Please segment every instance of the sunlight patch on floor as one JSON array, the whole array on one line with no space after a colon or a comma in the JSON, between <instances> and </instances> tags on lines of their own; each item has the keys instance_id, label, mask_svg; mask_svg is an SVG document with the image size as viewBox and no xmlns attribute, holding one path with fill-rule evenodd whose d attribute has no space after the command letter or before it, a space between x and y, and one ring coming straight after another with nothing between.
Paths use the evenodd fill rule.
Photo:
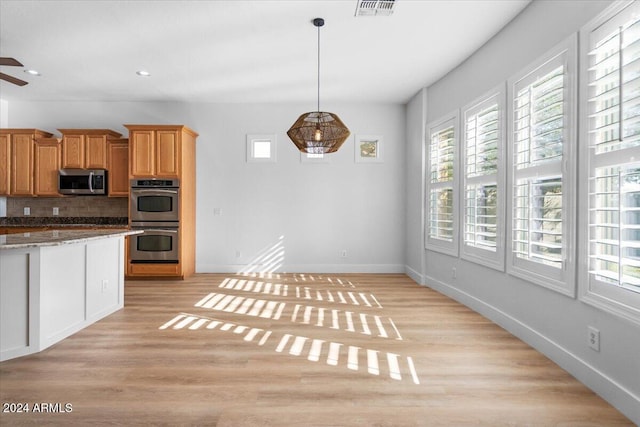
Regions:
<instances>
[{"instance_id":1,"label":"sunlight patch on floor","mask_svg":"<svg viewBox=\"0 0 640 427\"><path fill-rule=\"evenodd\" d=\"M331 366L339 366L343 363L348 370L366 372L371 375L379 376L384 375L394 380L402 380L403 376L411 379L414 384L420 384L413 362L411 357L402 357L398 354L385 352L378 350L317 339L286 333L275 339L277 343L274 349L275 353L287 354L297 357L304 357L311 362L323 362ZM206 330L218 330L242 336L244 342L256 342L260 346L264 346L273 335L273 331L200 316L187 313L181 313L161 326L160 329L185 330L196 330L202 328ZM405 365L403 370L400 366L401 362ZM346 356L341 352L346 348Z\"/></svg>"},{"instance_id":2,"label":"sunlight patch on floor","mask_svg":"<svg viewBox=\"0 0 640 427\"><path fill-rule=\"evenodd\" d=\"M374 311L383 311L384 307L372 293L358 292L355 284L347 280L308 274L299 274L292 276L301 286L249 278L224 278L217 288L226 292L211 292L193 304L196 308L215 311L221 314L228 313L278 321L287 321L298 324L366 335L376 339L403 341L398 328L391 318L379 315ZM158 328L162 330L216 330L241 336L244 342L257 342L259 346L265 346L270 341L275 343L274 352L299 357L305 357L308 361L322 363L332 366L342 366L351 371L364 371L373 376L387 376L394 380L411 379L414 384L420 383L412 358L384 351L288 333L275 334L272 330L186 313L181 313ZM256 298L259 294L265 297L296 298L300 303L285 302L272 299ZM338 304L350 306L349 310L334 308L327 304Z\"/></svg>"}]
</instances>

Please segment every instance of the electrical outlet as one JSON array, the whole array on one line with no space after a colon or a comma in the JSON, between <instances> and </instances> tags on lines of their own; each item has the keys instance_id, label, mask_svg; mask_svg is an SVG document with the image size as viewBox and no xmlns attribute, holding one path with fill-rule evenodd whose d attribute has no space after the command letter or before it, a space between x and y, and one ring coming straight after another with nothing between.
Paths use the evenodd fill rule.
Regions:
<instances>
[{"instance_id":1,"label":"electrical outlet","mask_svg":"<svg viewBox=\"0 0 640 427\"><path fill-rule=\"evenodd\" d=\"M24 207L23 209L23 213L25 216L29 216L30 214L30 207Z\"/></svg>"},{"instance_id":2,"label":"electrical outlet","mask_svg":"<svg viewBox=\"0 0 640 427\"><path fill-rule=\"evenodd\" d=\"M456 269L454 266L452 269L452 278L455 279L456 277Z\"/></svg>"},{"instance_id":3,"label":"electrical outlet","mask_svg":"<svg viewBox=\"0 0 640 427\"><path fill-rule=\"evenodd\" d=\"M58 216L59 214L59 208L57 207L53 207L52 210L52 215L54 216Z\"/></svg>"},{"instance_id":4,"label":"electrical outlet","mask_svg":"<svg viewBox=\"0 0 640 427\"><path fill-rule=\"evenodd\" d=\"M345 249L343 249L340 254L340 255L342 258L346 258L347 256L347 250Z\"/></svg>"},{"instance_id":5,"label":"electrical outlet","mask_svg":"<svg viewBox=\"0 0 640 427\"><path fill-rule=\"evenodd\" d=\"M237 258L240 258L241 256L241 251L237 250L235 254L236 259Z\"/></svg>"},{"instance_id":6,"label":"electrical outlet","mask_svg":"<svg viewBox=\"0 0 640 427\"><path fill-rule=\"evenodd\" d=\"M588 344L590 348L598 352L599 352L600 348L600 331L597 329L589 325L588 330Z\"/></svg>"},{"instance_id":7,"label":"electrical outlet","mask_svg":"<svg viewBox=\"0 0 640 427\"><path fill-rule=\"evenodd\" d=\"M107 291L108 287L108 280L104 279L106 280L102 280L102 287L101 289L103 293Z\"/></svg>"}]
</instances>

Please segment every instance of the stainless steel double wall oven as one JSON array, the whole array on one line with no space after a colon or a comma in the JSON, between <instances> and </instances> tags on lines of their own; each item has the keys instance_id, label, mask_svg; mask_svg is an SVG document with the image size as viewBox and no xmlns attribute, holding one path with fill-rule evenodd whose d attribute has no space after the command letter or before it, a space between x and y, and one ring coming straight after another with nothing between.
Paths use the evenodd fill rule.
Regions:
<instances>
[{"instance_id":1,"label":"stainless steel double wall oven","mask_svg":"<svg viewBox=\"0 0 640 427\"><path fill-rule=\"evenodd\" d=\"M148 178L150 179L131 179L130 198L130 220L132 229L143 230L142 234L130 236L130 258L132 263L179 263L179 233L180 221L179 214L180 184L178 179Z\"/></svg>"}]
</instances>

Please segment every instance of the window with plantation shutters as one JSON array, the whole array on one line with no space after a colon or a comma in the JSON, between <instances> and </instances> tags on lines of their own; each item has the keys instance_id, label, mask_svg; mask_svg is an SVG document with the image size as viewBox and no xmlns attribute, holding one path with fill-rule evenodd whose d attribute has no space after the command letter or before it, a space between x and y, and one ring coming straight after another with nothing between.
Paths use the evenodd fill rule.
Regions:
<instances>
[{"instance_id":1,"label":"window with plantation shutters","mask_svg":"<svg viewBox=\"0 0 640 427\"><path fill-rule=\"evenodd\" d=\"M463 180L462 184L463 204L462 245L461 256L466 259L499 269L504 269L504 245L502 241L504 216L502 207L504 198L503 181L503 132L504 90L501 88L473 102L464 108L463 125Z\"/></svg>"},{"instance_id":2,"label":"window with plantation shutters","mask_svg":"<svg viewBox=\"0 0 640 427\"><path fill-rule=\"evenodd\" d=\"M518 257L560 268L562 261L562 162L564 95L564 65L554 67L529 84L521 84L514 101L514 182L514 231L513 235L514 253Z\"/></svg>"},{"instance_id":3,"label":"window with plantation shutters","mask_svg":"<svg viewBox=\"0 0 640 427\"><path fill-rule=\"evenodd\" d=\"M457 193L456 165L457 159L456 149L458 128L458 117L456 115L435 123L429 127L426 148L427 158L426 197L427 211L426 226L426 238L425 246L430 249L457 256L458 247L457 242L458 231L457 222L457 205L456 201Z\"/></svg>"},{"instance_id":4,"label":"window with plantation shutters","mask_svg":"<svg viewBox=\"0 0 640 427\"><path fill-rule=\"evenodd\" d=\"M571 37L518 75L509 81L511 112L510 155L511 193L510 204L511 218L509 262L509 272L569 295L574 295L573 258L570 254L574 247L572 243L573 236L574 188L572 184L575 117L573 111L575 102L576 58L576 37Z\"/></svg>"},{"instance_id":5,"label":"window with plantation shutters","mask_svg":"<svg viewBox=\"0 0 640 427\"><path fill-rule=\"evenodd\" d=\"M582 294L585 299L612 310L640 323L640 4L627 2L617 4L584 28L582 34L584 64L583 137L586 155L583 159L583 174L588 177L585 199L588 203L584 244L585 249L584 266L581 272L585 285Z\"/></svg>"}]
</instances>

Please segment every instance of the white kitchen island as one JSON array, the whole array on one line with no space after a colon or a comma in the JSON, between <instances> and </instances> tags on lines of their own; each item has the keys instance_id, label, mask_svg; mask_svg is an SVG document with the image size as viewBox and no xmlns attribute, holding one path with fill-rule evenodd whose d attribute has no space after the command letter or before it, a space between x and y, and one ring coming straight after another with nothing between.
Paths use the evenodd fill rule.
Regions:
<instances>
[{"instance_id":1,"label":"white kitchen island","mask_svg":"<svg viewBox=\"0 0 640 427\"><path fill-rule=\"evenodd\" d=\"M92 230L54 230L16 234L0 235L0 361L30 354L43 350L124 306L124 270L125 260L124 237L140 231L117 229L96 229Z\"/></svg>"}]
</instances>

